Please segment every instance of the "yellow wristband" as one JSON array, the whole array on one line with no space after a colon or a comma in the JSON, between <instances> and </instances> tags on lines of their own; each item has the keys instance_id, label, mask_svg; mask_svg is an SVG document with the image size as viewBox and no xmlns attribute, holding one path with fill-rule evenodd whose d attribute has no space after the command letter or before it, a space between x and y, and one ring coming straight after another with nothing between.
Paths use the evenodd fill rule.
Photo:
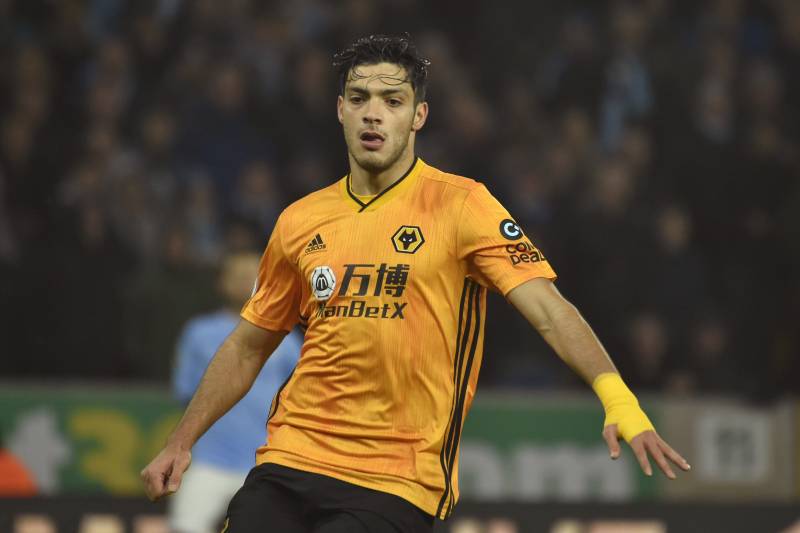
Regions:
<instances>
[{"instance_id":1,"label":"yellow wristband","mask_svg":"<svg viewBox=\"0 0 800 533\"><path fill-rule=\"evenodd\" d=\"M592 383L592 387L602 403L606 414L604 427L617 423L619 434L629 443L635 437L645 431L654 430L654 426L640 407L637 399L623 381L619 374L612 372L599 374Z\"/></svg>"}]
</instances>

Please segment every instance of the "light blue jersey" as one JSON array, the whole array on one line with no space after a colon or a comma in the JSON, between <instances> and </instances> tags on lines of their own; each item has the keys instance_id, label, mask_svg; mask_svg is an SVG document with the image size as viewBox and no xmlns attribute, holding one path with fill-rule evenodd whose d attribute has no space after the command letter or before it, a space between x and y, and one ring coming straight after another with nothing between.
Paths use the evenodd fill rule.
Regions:
<instances>
[{"instance_id":1,"label":"light blue jersey","mask_svg":"<svg viewBox=\"0 0 800 533\"><path fill-rule=\"evenodd\" d=\"M209 429L192 448L192 463L204 463L223 468L247 472L255 465L255 450L266 441L266 419L273 397L296 366L302 344L302 337L296 332L291 332L284 339L265 364L247 395ZM173 391L177 399L185 404L189 402L216 350L233 330L239 319L236 314L223 310L193 318L183 329L177 348L177 362L173 377Z\"/></svg>"}]
</instances>

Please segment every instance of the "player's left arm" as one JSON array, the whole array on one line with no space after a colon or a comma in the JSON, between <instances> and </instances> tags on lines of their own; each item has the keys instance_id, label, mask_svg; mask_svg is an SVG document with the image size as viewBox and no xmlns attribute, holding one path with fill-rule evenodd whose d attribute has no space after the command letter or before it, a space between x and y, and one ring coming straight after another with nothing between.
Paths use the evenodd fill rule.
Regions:
<instances>
[{"instance_id":1,"label":"player's left arm","mask_svg":"<svg viewBox=\"0 0 800 533\"><path fill-rule=\"evenodd\" d=\"M611 458L616 459L620 452L618 438L624 438L628 442L645 474L653 475L648 456L652 457L667 477L674 480L675 476L668 460L684 470L690 470L689 464L658 435L635 397L624 383L606 351L578 310L559 293L552 281L545 278L534 278L511 290L506 297L529 322L535 327L563 361L567 364L592 386L603 404L606 414L603 435L609 447Z\"/></svg>"}]
</instances>

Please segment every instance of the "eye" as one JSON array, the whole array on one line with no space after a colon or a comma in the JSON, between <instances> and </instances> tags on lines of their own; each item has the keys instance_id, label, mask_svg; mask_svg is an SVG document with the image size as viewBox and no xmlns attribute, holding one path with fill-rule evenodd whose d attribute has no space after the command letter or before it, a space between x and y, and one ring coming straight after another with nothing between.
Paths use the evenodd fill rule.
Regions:
<instances>
[{"instance_id":1,"label":"eye","mask_svg":"<svg viewBox=\"0 0 800 533\"><path fill-rule=\"evenodd\" d=\"M394 98L390 98L387 102L392 107L396 107L401 105L402 103L402 101L398 99Z\"/></svg>"},{"instance_id":2,"label":"eye","mask_svg":"<svg viewBox=\"0 0 800 533\"><path fill-rule=\"evenodd\" d=\"M356 104L362 103L363 101L363 97L359 95L352 95L349 99L351 103Z\"/></svg>"}]
</instances>

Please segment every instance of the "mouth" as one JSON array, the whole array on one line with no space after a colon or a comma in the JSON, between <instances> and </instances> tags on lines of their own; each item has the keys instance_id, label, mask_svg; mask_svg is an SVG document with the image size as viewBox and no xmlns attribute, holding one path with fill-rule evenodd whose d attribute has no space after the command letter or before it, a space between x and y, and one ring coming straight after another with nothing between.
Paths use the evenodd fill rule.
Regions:
<instances>
[{"instance_id":1,"label":"mouth","mask_svg":"<svg viewBox=\"0 0 800 533\"><path fill-rule=\"evenodd\" d=\"M377 150L381 148L385 140L385 138L382 134L372 130L368 130L361 133L359 137L361 142L362 146L369 150Z\"/></svg>"}]
</instances>

